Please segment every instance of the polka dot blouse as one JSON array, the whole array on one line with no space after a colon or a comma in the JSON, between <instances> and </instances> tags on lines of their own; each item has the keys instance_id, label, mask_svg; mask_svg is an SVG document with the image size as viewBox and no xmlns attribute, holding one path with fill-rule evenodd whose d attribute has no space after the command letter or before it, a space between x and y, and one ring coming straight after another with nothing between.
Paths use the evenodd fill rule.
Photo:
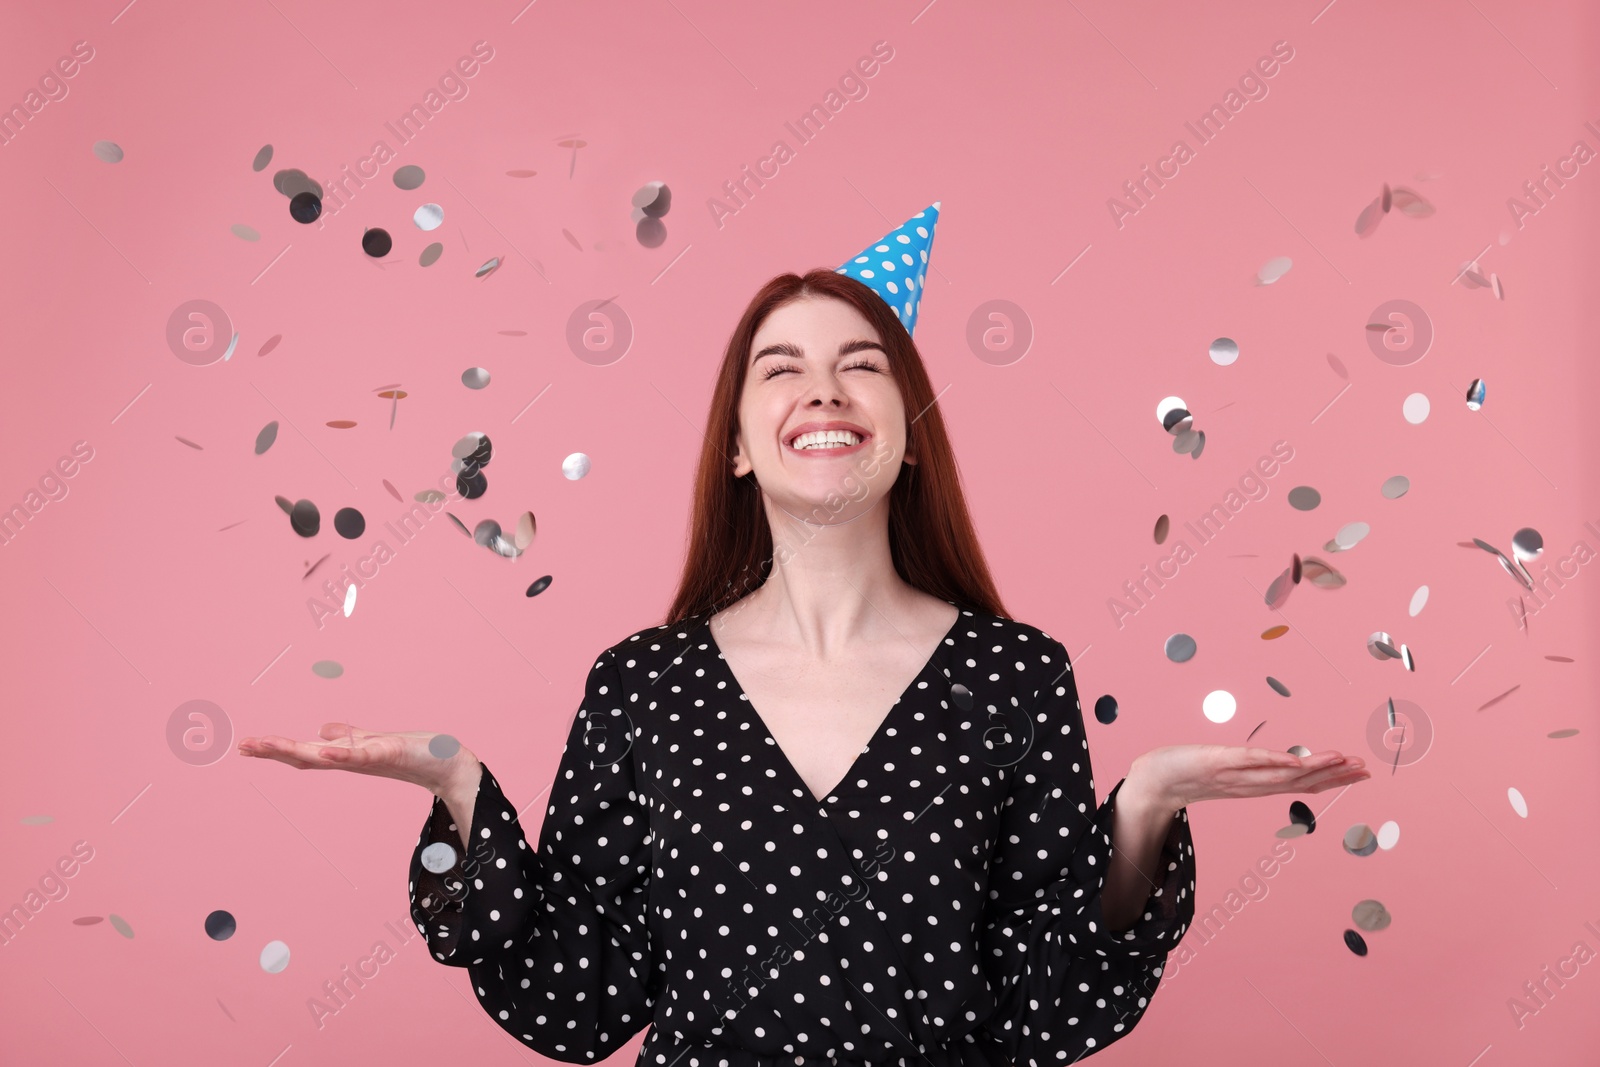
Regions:
<instances>
[{"instance_id":1,"label":"polka dot blouse","mask_svg":"<svg viewBox=\"0 0 1600 1067\"><path fill-rule=\"evenodd\" d=\"M1100 890L1111 856L1111 824L1121 780L1097 806L1084 724L1071 666L1062 643L1026 623L963 609L918 677L902 693L835 791L817 800L770 735L722 656L705 616L639 631L604 651L590 671L549 796L535 851L488 766L482 769L467 854L445 803L436 798L410 863L410 912L437 962L467 969L481 1006L501 1028L538 1053L565 1062L599 1063L650 1024L637 1067L854 1067L1038 1067L1075 1062L1126 1035L1145 1013L1167 957L1193 920L1196 869L1186 809L1174 816L1157 864L1159 880L1134 927L1114 934L1103 926Z\"/></svg>"}]
</instances>

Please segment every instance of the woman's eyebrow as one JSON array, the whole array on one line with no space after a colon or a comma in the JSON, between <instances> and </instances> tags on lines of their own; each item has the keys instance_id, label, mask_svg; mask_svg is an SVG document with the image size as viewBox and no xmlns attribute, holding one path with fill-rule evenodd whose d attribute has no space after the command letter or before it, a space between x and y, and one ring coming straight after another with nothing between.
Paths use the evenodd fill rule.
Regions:
<instances>
[{"instance_id":1,"label":"woman's eyebrow","mask_svg":"<svg viewBox=\"0 0 1600 1067\"><path fill-rule=\"evenodd\" d=\"M785 341L767 345L753 357L752 363L767 355L785 355L792 358L803 359L805 354L800 347L790 342ZM876 350L888 357L887 353L878 342L867 339L856 339L840 344L838 355L842 357L863 350Z\"/></svg>"}]
</instances>

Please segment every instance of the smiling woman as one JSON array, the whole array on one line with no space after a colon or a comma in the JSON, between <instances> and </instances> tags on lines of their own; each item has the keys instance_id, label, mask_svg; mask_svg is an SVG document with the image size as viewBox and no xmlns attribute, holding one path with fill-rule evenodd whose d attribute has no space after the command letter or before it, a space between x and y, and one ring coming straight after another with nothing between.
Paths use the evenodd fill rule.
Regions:
<instances>
[{"instance_id":1,"label":"smiling woman","mask_svg":"<svg viewBox=\"0 0 1600 1067\"><path fill-rule=\"evenodd\" d=\"M325 725L325 743L245 738L240 750L306 768L340 768L420 783L435 795L410 865L411 914L437 962L466 969L483 1011L524 1045L559 1061L598 1063L647 1027L639 1067L925 1067L1040 1067L1079 1060L1130 1033L1149 1005L1166 960L1193 920L1196 866L1186 807L1191 800L1334 788L1367 776L1359 761L1211 745L1164 746L1142 754L1099 804L1075 676L1064 645L1042 629L1006 616L966 508L953 452L922 360L912 339L938 207L935 203L837 269L778 276L760 289L735 327L718 370L694 486L687 557L667 619L616 641L592 661L533 848L512 803L484 762L452 736ZM491 847L494 862L463 866L467 845Z\"/></svg>"}]
</instances>

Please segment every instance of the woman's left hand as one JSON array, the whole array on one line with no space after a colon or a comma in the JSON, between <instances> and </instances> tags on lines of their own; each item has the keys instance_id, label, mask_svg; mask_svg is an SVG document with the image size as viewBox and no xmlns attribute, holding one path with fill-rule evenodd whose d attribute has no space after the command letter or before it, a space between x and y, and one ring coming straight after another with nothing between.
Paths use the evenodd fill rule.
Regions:
<instances>
[{"instance_id":1,"label":"woman's left hand","mask_svg":"<svg viewBox=\"0 0 1600 1067\"><path fill-rule=\"evenodd\" d=\"M1352 784L1372 776L1360 758L1346 758L1334 750L1327 750L1302 758L1290 753L1255 747L1192 744L1158 747L1135 758L1127 776L1151 802L1175 813L1194 801L1223 798L1242 798L1287 793L1315 793Z\"/></svg>"}]
</instances>

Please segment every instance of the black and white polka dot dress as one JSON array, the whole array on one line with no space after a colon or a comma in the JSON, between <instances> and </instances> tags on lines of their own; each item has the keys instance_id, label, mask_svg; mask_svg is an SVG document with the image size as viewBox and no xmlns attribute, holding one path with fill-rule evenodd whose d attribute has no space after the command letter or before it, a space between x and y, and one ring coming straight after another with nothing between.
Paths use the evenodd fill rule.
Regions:
<instances>
[{"instance_id":1,"label":"black and white polka dot dress","mask_svg":"<svg viewBox=\"0 0 1600 1067\"><path fill-rule=\"evenodd\" d=\"M1196 868L1186 809L1175 815L1156 866L1161 878L1136 925L1116 935L1102 925L1100 890L1110 860L1112 816L1122 782L1097 806L1084 724L1066 649L1028 624L964 609L918 677L907 687L835 791L816 800L752 708L719 650L705 616L638 632L604 651L590 671L549 798L535 851L487 765L482 772L467 856L444 801L436 799L411 861L410 910L436 961L468 969L479 1003L506 1032L548 1058L599 1063L650 1024L638 1067L774 1067L860 1063L880 1067L1036 1067L1073 1062L1128 1034L1145 1012L1168 955L1193 920Z\"/></svg>"}]
</instances>

